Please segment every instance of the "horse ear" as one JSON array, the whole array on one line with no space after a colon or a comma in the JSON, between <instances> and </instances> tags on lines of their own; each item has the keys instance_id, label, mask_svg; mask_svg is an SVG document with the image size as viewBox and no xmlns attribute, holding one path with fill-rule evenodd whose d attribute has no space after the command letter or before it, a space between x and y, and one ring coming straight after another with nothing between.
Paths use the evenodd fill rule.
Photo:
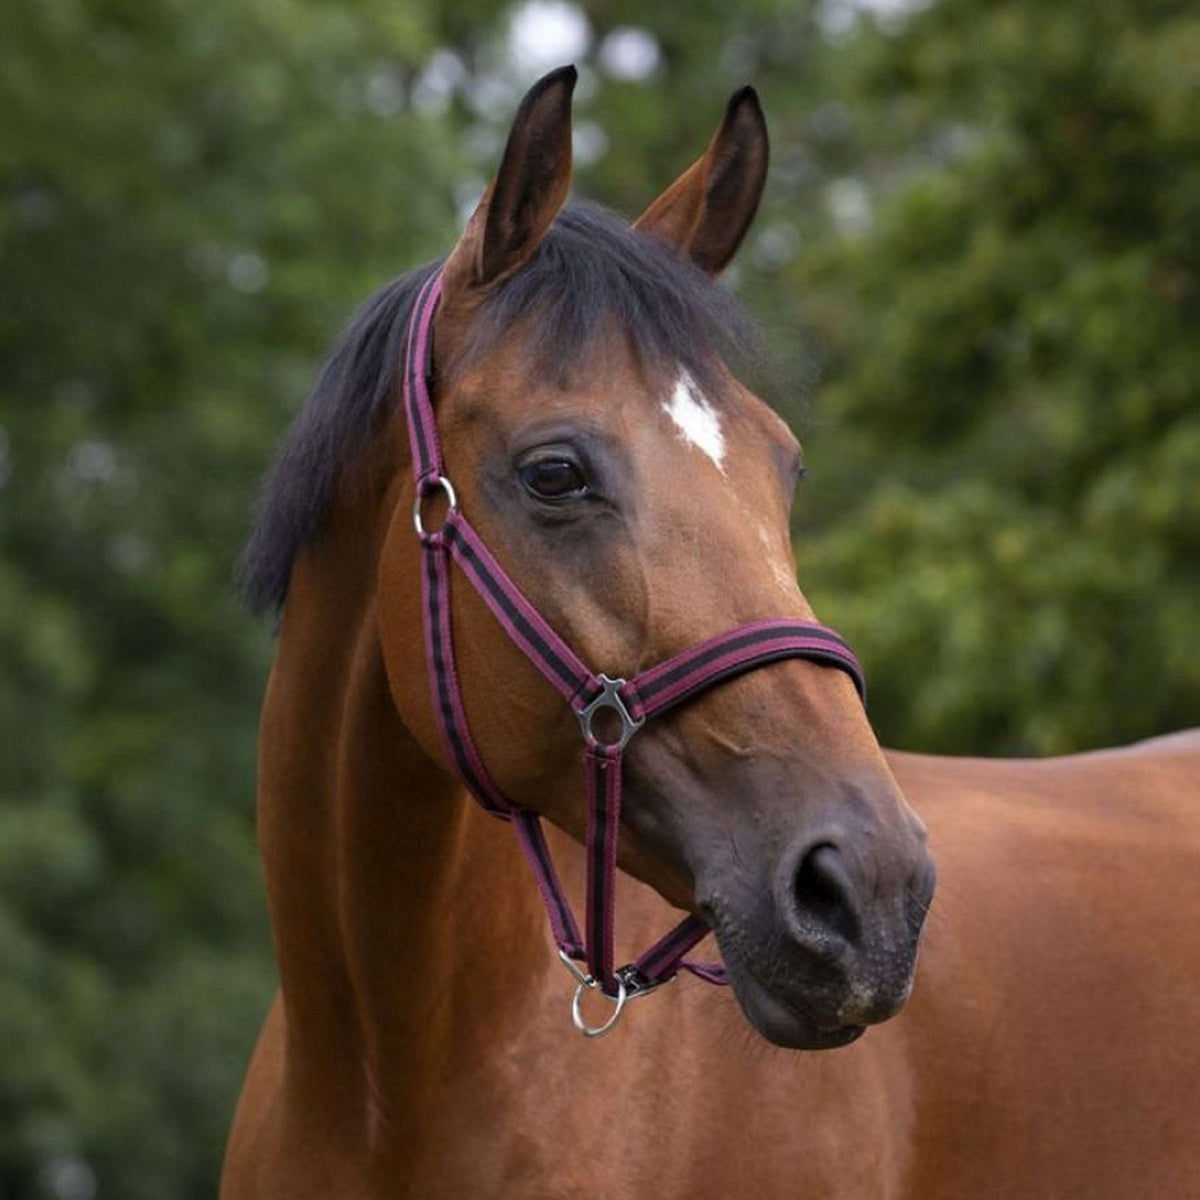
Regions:
<instances>
[{"instance_id":1,"label":"horse ear","mask_svg":"<svg viewBox=\"0 0 1200 1200\"><path fill-rule=\"evenodd\" d=\"M530 258L567 198L571 177L571 98L578 74L574 66L565 66L545 75L528 91L518 108L497 174L482 197L444 268L445 290L483 288L510 275Z\"/></svg>"},{"instance_id":2,"label":"horse ear","mask_svg":"<svg viewBox=\"0 0 1200 1200\"><path fill-rule=\"evenodd\" d=\"M769 154L769 144L764 116L755 90L747 85L732 95L722 122L704 154L657 199L636 222L634 227L680 249L708 273L718 273L729 263L740 244L756 212L765 183Z\"/></svg>"}]
</instances>

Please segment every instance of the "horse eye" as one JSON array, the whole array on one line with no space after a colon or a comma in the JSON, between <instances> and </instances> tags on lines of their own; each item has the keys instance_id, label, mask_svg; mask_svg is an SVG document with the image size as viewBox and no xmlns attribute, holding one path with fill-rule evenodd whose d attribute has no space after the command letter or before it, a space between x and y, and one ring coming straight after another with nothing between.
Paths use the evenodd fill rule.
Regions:
<instances>
[{"instance_id":1,"label":"horse eye","mask_svg":"<svg viewBox=\"0 0 1200 1200\"><path fill-rule=\"evenodd\" d=\"M581 469L576 463L564 458L546 458L533 461L521 467L519 473L522 483L528 492L538 499L556 501L579 498L588 492L587 482Z\"/></svg>"}]
</instances>

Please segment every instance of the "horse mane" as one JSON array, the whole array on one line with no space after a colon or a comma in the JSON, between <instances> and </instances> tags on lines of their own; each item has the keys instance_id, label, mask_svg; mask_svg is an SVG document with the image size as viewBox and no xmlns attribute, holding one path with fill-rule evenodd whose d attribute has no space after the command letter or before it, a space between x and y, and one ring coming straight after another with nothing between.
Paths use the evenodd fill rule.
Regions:
<instances>
[{"instance_id":1,"label":"horse mane","mask_svg":"<svg viewBox=\"0 0 1200 1200\"><path fill-rule=\"evenodd\" d=\"M760 339L745 312L727 291L674 249L633 229L619 217L593 204L571 204L561 212L530 261L488 296L473 330L469 360L484 357L514 327L521 324L532 366L544 377L563 382L588 365L615 325L647 371L686 369L702 385L713 382L716 364L760 348ZM341 478L360 464L395 394L396 374L410 313L421 285L442 263L438 259L388 283L360 308L326 363L309 398L288 431L261 488L253 528L237 569L242 594L252 611L280 610L285 601L294 560L300 549L319 534Z\"/></svg>"}]
</instances>

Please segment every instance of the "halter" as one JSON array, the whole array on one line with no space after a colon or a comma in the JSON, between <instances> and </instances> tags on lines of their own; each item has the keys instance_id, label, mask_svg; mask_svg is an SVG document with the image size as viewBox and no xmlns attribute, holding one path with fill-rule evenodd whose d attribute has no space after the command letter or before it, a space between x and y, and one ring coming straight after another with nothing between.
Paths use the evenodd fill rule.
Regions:
<instances>
[{"instance_id":1,"label":"halter","mask_svg":"<svg viewBox=\"0 0 1200 1200\"><path fill-rule=\"evenodd\" d=\"M617 840L620 819L623 753L631 738L650 720L729 678L783 659L798 657L847 672L862 699L866 691L860 664L844 641L833 631L817 623L786 618L757 621L731 629L626 680L591 671L547 623L495 559L460 510L455 490L445 474L429 387L432 371L432 323L441 294L441 271L434 272L420 290L411 316L403 358L403 393L415 478L413 526L423 548L422 589L425 649L435 709L445 753L484 810L512 824L543 899L560 957L577 982L571 1007L574 1024L588 1038L611 1030L629 1001L654 991L684 969L714 984L728 983L723 966L689 960L684 956L710 931L701 916L689 915L634 961L613 969L613 941ZM582 938L552 862L537 813L510 803L492 780L472 739L457 679L450 616L451 559L460 569L513 641L570 706L579 719L584 746L587 814L586 938ZM589 1026L582 1012L583 996L597 990L614 1005L604 1023ZM448 507L440 530L426 530L421 513L426 500L440 491ZM610 740L596 736L596 718L603 710L615 715L620 731Z\"/></svg>"}]
</instances>

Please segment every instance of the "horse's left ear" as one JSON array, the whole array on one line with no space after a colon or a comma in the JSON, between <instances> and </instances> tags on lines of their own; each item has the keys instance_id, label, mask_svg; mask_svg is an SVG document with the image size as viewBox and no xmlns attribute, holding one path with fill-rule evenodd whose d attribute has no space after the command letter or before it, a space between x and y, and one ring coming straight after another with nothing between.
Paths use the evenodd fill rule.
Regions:
<instances>
[{"instance_id":1,"label":"horse's left ear","mask_svg":"<svg viewBox=\"0 0 1200 1200\"><path fill-rule=\"evenodd\" d=\"M722 122L704 154L657 199L635 223L636 228L678 248L709 273L717 273L727 265L738 248L756 212L765 183L769 154L769 142L764 118L755 89L747 86L732 95Z\"/></svg>"},{"instance_id":2,"label":"horse's left ear","mask_svg":"<svg viewBox=\"0 0 1200 1200\"><path fill-rule=\"evenodd\" d=\"M575 66L566 66L549 73L532 86L518 107L498 172L480 201L459 242L446 261L444 272L444 292L484 288L510 275L530 258L567 198L571 177L571 99L577 76Z\"/></svg>"}]
</instances>

